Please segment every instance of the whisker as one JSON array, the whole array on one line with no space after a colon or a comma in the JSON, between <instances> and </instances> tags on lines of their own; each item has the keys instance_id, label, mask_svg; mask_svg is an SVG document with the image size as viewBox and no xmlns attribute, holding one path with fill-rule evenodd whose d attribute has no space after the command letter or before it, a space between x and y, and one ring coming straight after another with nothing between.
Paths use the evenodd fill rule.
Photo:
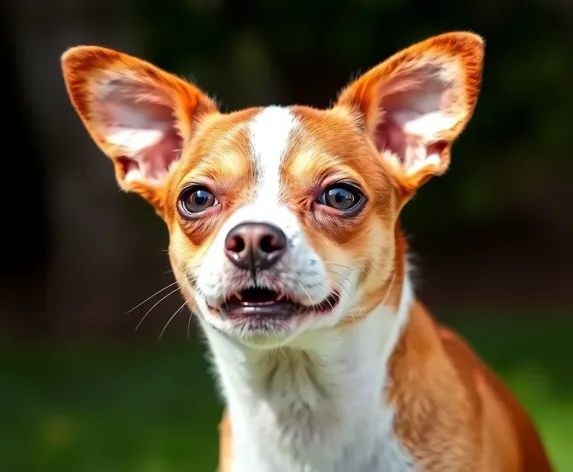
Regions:
<instances>
[{"instance_id":1,"label":"whisker","mask_svg":"<svg viewBox=\"0 0 573 472\"><path fill-rule=\"evenodd\" d=\"M347 275L339 272L332 269L326 269L327 271L337 275L343 278L345 281L350 282L350 281Z\"/></svg>"},{"instance_id":2,"label":"whisker","mask_svg":"<svg viewBox=\"0 0 573 472\"><path fill-rule=\"evenodd\" d=\"M190 339L190 335L191 323L193 316L194 313L191 311L190 310L187 326L187 337L188 341Z\"/></svg>"},{"instance_id":3,"label":"whisker","mask_svg":"<svg viewBox=\"0 0 573 472\"><path fill-rule=\"evenodd\" d=\"M339 282L335 280L331 280L331 282L332 282L338 286L338 288L339 288L344 291L350 296L351 295L348 289L345 287Z\"/></svg>"},{"instance_id":4,"label":"whisker","mask_svg":"<svg viewBox=\"0 0 573 472\"><path fill-rule=\"evenodd\" d=\"M163 328L158 338L158 341L160 341L164 333L171 322L177 315L179 313L182 311L186 304L186 301L184 301L184 302L173 314L169 319Z\"/></svg>"},{"instance_id":5,"label":"whisker","mask_svg":"<svg viewBox=\"0 0 573 472\"><path fill-rule=\"evenodd\" d=\"M371 261L371 256L372 255L368 254L364 256L357 259L356 260L357 263L361 264L365 262ZM370 267L370 270L375 274L381 273L382 272L384 268L379 266L380 265L374 265ZM344 269L349 270L349 268L348 267L344 267ZM334 264L329 264L332 265Z\"/></svg>"},{"instance_id":6,"label":"whisker","mask_svg":"<svg viewBox=\"0 0 573 472\"><path fill-rule=\"evenodd\" d=\"M331 302L327 299L327 303L328 303L331 309L331 311L334 311L334 307Z\"/></svg>"},{"instance_id":7,"label":"whisker","mask_svg":"<svg viewBox=\"0 0 573 472\"><path fill-rule=\"evenodd\" d=\"M310 304L310 305L314 305L314 303L308 292L302 283L298 281L295 282L302 288L306 295L309 300Z\"/></svg>"},{"instance_id":8,"label":"whisker","mask_svg":"<svg viewBox=\"0 0 573 472\"><path fill-rule=\"evenodd\" d=\"M328 266L335 266L340 267L346 270L350 269L346 266L345 265L332 262L325 261L327 262L323 262L323 265Z\"/></svg>"},{"instance_id":9,"label":"whisker","mask_svg":"<svg viewBox=\"0 0 573 472\"><path fill-rule=\"evenodd\" d=\"M189 273L193 272L194 271L200 267L200 264L192 266L186 268L186 272Z\"/></svg>"},{"instance_id":10,"label":"whisker","mask_svg":"<svg viewBox=\"0 0 573 472\"><path fill-rule=\"evenodd\" d=\"M154 297L171 287L176 284L177 284L177 280L156 292L128 311L124 314L129 314L130 313Z\"/></svg>"},{"instance_id":11,"label":"whisker","mask_svg":"<svg viewBox=\"0 0 573 472\"><path fill-rule=\"evenodd\" d=\"M140 321L136 327L134 331L135 333L139 328L140 326L146 318L151 311L164 300L179 290L179 286L177 288L166 295L153 305L146 313Z\"/></svg>"},{"instance_id":12,"label":"whisker","mask_svg":"<svg viewBox=\"0 0 573 472\"><path fill-rule=\"evenodd\" d=\"M185 273L186 277L190 280L196 281L195 280L197 279L198 275L197 276L196 271L200 266L198 265L197 265L190 267L186 268Z\"/></svg>"}]
</instances>

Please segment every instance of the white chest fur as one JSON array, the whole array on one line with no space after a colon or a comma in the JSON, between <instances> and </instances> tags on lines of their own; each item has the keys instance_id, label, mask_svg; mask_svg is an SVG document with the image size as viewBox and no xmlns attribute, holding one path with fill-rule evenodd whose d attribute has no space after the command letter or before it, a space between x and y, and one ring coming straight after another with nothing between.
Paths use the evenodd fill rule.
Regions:
<instances>
[{"instance_id":1,"label":"white chest fur","mask_svg":"<svg viewBox=\"0 0 573 472\"><path fill-rule=\"evenodd\" d=\"M393 434L393 409L384 404L383 394L387 381L386 366L406 319L412 297L410 286L405 283L398 313L390 313L386 307L380 307L359 323L337 333L309 333L300 341L312 348L303 350L295 349L276 350L272 353L253 350L238 344L209 327L205 326L231 419L233 440L233 472L412 472L416 470L414 462Z\"/></svg>"}]
</instances>

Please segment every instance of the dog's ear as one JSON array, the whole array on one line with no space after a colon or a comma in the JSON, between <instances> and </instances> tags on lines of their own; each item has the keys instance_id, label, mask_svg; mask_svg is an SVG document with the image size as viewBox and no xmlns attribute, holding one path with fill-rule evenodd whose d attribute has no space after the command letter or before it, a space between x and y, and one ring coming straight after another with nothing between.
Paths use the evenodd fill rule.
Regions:
<instances>
[{"instance_id":1,"label":"dog's ear","mask_svg":"<svg viewBox=\"0 0 573 472\"><path fill-rule=\"evenodd\" d=\"M376 149L389 164L404 192L410 194L432 176L442 174L449 166L451 145L461 132L471 117L478 97L483 63L484 45L482 38L472 33L454 32L436 36L407 48L365 73L341 92L337 105L348 108L358 116Z\"/></svg>"},{"instance_id":2,"label":"dog's ear","mask_svg":"<svg viewBox=\"0 0 573 472\"><path fill-rule=\"evenodd\" d=\"M207 114L217 112L215 103L206 95L191 84L140 59L105 48L89 46L80 46L69 49L62 57L62 68L68 93L72 103L91 136L101 149L113 162L118 183L123 190L136 192L151 203L159 213L163 213L163 202L166 180L169 173L181 156L182 149L192 136L197 122Z\"/></svg>"}]
</instances>

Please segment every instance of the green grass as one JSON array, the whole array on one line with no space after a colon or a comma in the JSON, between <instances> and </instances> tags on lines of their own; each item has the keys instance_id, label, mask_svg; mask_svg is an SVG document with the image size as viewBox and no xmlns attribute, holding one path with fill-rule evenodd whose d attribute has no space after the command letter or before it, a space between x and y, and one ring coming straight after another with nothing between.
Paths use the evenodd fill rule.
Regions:
<instances>
[{"instance_id":1,"label":"green grass","mask_svg":"<svg viewBox=\"0 0 573 472\"><path fill-rule=\"evenodd\" d=\"M216 469L217 429L221 406L201 348L197 342L184 344L137 346L42 347L4 346L0 351L0 472L211 472ZM485 360L495 368L523 402L540 428L557 471L573 472L573 358L570 339L573 323L562 320L527 322L516 317L503 322L491 320L468 324L462 330Z\"/></svg>"}]
</instances>

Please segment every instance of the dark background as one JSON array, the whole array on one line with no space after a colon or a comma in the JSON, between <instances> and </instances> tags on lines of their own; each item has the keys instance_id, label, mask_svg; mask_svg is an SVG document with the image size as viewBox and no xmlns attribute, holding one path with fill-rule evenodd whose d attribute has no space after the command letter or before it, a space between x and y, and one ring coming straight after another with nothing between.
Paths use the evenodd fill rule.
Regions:
<instances>
[{"instance_id":1,"label":"dark background","mask_svg":"<svg viewBox=\"0 0 573 472\"><path fill-rule=\"evenodd\" d=\"M532 1L490 0L439 3L398 0L361 0L356 2L209 0L45 0L6 0L0 4L1 103L4 117L2 258L0 273L0 471L148 472L214 470L218 414L221 407L196 332L187 338L188 311L174 317L159 344L156 339L182 301L176 292L154 307L171 289L126 314L151 294L173 282L167 258L168 232L148 204L117 189L110 162L90 140L66 96L59 60L66 48L80 44L108 46L143 58L194 81L230 110L255 105L296 103L326 107L350 79L412 43L449 30L471 30L486 38L486 58L481 96L473 120L454 147L451 170L443 177L429 182L405 210L404 221L418 268L418 293L439 318L457 327L521 398L539 426L559 471L573 472L573 288L573 128L573 2L566 0ZM139 331L133 331L152 306Z\"/></svg>"}]
</instances>

